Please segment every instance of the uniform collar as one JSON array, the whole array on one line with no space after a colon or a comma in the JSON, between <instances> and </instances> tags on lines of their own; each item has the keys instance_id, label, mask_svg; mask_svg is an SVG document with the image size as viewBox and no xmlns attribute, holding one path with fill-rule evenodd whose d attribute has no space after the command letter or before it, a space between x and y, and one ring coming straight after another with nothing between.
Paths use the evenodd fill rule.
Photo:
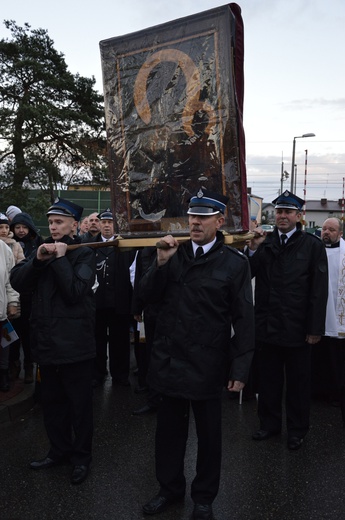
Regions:
<instances>
[{"instance_id":1,"label":"uniform collar","mask_svg":"<svg viewBox=\"0 0 345 520\"><path fill-rule=\"evenodd\" d=\"M284 233L279 230L278 229L279 239L283 233L285 235L287 236L287 240L297 231L297 227L295 227L295 228L287 233Z\"/></svg>"},{"instance_id":2,"label":"uniform collar","mask_svg":"<svg viewBox=\"0 0 345 520\"><path fill-rule=\"evenodd\" d=\"M201 247L203 248L203 253L205 254L212 248L216 241L216 236L213 241L203 245ZM197 244L192 241L193 253L193 254L195 257L196 249L201 246L199 245Z\"/></svg>"},{"instance_id":3,"label":"uniform collar","mask_svg":"<svg viewBox=\"0 0 345 520\"><path fill-rule=\"evenodd\" d=\"M101 238L103 242L106 242L114 240L115 236L114 234L112 237L111 237L107 239L108 238L103 237L103 235L101 235Z\"/></svg>"}]
</instances>

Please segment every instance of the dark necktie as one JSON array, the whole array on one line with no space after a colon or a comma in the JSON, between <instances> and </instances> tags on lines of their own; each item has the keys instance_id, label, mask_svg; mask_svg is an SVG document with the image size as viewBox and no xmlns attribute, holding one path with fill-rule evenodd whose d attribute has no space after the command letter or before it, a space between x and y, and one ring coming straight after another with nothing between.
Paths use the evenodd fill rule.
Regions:
<instances>
[{"instance_id":1,"label":"dark necktie","mask_svg":"<svg viewBox=\"0 0 345 520\"><path fill-rule=\"evenodd\" d=\"M281 246L283 249L286 245L286 242L288 238L286 234L282 234L280 238L281 238Z\"/></svg>"},{"instance_id":2,"label":"dark necktie","mask_svg":"<svg viewBox=\"0 0 345 520\"><path fill-rule=\"evenodd\" d=\"M197 248L195 254L195 259L197 259L204 254L203 249L204 248L200 246L198 247Z\"/></svg>"}]
</instances>

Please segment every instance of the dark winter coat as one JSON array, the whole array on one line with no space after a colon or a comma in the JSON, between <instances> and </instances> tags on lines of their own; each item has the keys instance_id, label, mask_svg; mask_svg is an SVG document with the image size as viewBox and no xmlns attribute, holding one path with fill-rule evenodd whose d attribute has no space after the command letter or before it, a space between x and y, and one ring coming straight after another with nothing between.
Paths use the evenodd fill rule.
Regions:
<instances>
[{"instance_id":1,"label":"dark winter coat","mask_svg":"<svg viewBox=\"0 0 345 520\"><path fill-rule=\"evenodd\" d=\"M246 382L254 348L254 333L252 293L248 261L241 253L223 244L222 233L217 233L217 241L210 251L196 260L193 257L191 240L182 244L170 260L163 267L156 267L156 263L145 273L140 282L141 297L149 303L160 303L148 377L149 386L163 394L195 400L211 399L220 397L229 366L229 357L232 363L230 379ZM235 334L231 340L232 326Z\"/></svg>"},{"instance_id":2,"label":"dark winter coat","mask_svg":"<svg viewBox=\"0 0 345 520\"><path fill-rule=\"evenodd\" d=\"M315 236L302 231L299 224L297 230L289 239L284 249L280 247L279 237L277 229L269 235L250 259L250 263L252 274L255 278L255 312L256 340L282 346L293 347L299 347L305 345L306 335L320 335L324 333L326 307L328 294L328 274L327 259L325 249L320 239Z\"/></svg>"},{"instance_id":3,"label":"dark winter coat","mask_svg":"<svg viewBox=\"0 0 345 520\"><path fill-rule=\"evenodd\" d=\"M92 288L95 278L95 257L93 251L85 246L68 252L65 256L58 258L53 257L45 262L38 261L35 254L16 265L11 272L11 284L20 293L24 286L33 292L31 319L31 340L33 359L41 365L57 365L78 362L95 357L95 338L94 334L95 302ZM68 244L73 244L74 240L65 236L63 240ZM49 238L46 242L53 241Z\"/></svg>"},{"instance_id":4,"label":"dark winter coat","mask_svg":"<svg viewBox=\"0 0 345 520\"><path fill-rule=\"evenodd\" d=\"M97 234L96 236L91 234L89 231L86 232L78 236L80 237L82 243L86 243L95 241L97 238Z\"/></svg>"},{"instance_id":5,"label":"dark winter coat","mask_svg":"<svg viewBox=\"0 0 345 520\"><path fill-rule=\"evenodd\" d=\"M118 314L131 314L131 308L132 286L130 280L129 268L135 257L135 250L121 252L119 248L110 246L96 249L94 249L96 258L97 280L99 284L96 293L96 305L97 309L114 308L114 312ZM92 241L102 242L101 232Z\"/></svg>"}]
</instances>

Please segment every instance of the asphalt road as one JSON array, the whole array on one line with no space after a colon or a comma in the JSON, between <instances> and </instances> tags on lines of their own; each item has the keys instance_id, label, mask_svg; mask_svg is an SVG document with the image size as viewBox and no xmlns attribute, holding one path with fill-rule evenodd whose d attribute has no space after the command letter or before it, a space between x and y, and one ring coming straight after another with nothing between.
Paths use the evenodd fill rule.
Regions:
<instances>
[{"instance_id":1,"label":"asphalt road","mask_svg":"<svg viewBox=\"0 0 345 520\"><path fill-rule=\"evenodd\" d=\"M72 486L69 481L72 467L64 466L36 472L29 469L29 461L46 456L48 448L40 406L36 405L33 409L13 421L0 425L1 466L0 483L0 520L137 520L146 518L140 507L158 491L154 468L154 447L155 415L132 416L130 412L145 402L145 397L134 393L135 376L132 376L132 388L112 387L108 380L103 387L95 389L94 401L95 417L94 458L89 477L81 486ZM341 520L345 518L345 431L342 427L339 410L322 401L313 401L310 432L301 450L292 453L286 449L286 433L260 443L251 440L251 434L258 426L255 399L239 404L238 400L230 399L224 391L223 414L223 464L221 486L214 507L215 520ZM185 468L188 490L194 474L196 449L196 440L193 419L191 421ZM192 502L188 493L184 502L155 517L161 520L188 520L192 509Z\"/></svg>"}]
</instances>

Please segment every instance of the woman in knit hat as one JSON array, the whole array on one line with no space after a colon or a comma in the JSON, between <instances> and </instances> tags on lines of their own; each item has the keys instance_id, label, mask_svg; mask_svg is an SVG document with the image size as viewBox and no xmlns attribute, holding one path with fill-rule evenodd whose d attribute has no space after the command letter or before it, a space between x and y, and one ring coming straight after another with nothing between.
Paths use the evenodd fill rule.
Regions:
<instances>
[{"instance_id":1,"label":"woman in knit hat","mask_svg":"<svg viewBox=\"0 0 345 520\"><path fill-rule=\"evenodd\" d=\"M6 216L10 222L13 219L16 214L21 213L21 209L16 206L12 205L11 205L7 208L6 212Z\"/></svg>"}]
</instances>

